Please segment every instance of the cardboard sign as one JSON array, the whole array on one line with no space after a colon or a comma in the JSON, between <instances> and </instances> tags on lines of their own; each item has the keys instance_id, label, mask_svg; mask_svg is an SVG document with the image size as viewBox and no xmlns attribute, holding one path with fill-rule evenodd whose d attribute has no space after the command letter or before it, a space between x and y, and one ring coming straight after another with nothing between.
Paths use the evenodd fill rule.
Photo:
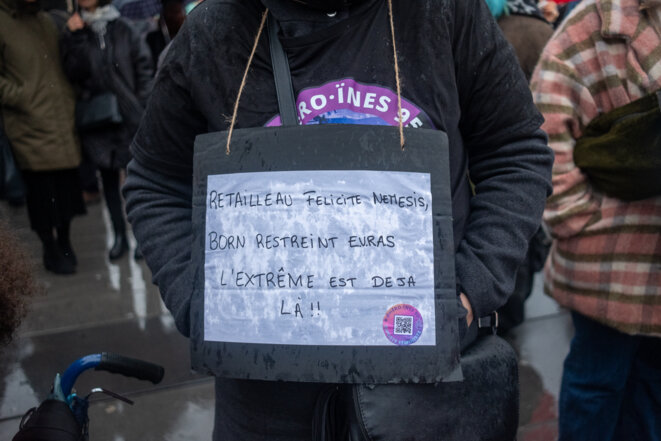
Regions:
<instances>
[{"instance_id":1,"label":"cardboard sign","mask_svg":"<svg viewBox=\"0 0 661 441\"><path fill-rule=\"evenodd\" d=\"M212 175L208 177L205 246L205 341L271 344L372 346L391 345L436 345L434 295L431 177L428 173L354 170L339 171L287 171Z\"/></svg>"},{"instance_id":2,"label":"cardboard sign","mask_svg":"<svg viewBox=\"0 0 661 441\"><path fill-rule=\"evenodd\" d=\"M397 127L326 125L234 130L230 155L225 153L226 132L204 134L195 139L191 266L195 272L190 305L191 357L195 370L223 377L264 380L343 383L439 382L461 379L459 350L448 141L444 132L422 129L405 129L406 149L400 149Z\"/></svg>"}]
</instances>

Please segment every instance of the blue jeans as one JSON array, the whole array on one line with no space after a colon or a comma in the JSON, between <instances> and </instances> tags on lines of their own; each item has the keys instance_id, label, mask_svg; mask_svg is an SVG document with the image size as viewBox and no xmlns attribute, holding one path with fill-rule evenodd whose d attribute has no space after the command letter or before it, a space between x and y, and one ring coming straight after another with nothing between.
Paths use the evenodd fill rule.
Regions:
<instances>
[{"instance_id":1,"label":"blue jeans","mask_svg":"<svg viewBox=\"0 0 661 441\"><path fill-rule=\"evenodd\" d=\"M661 338L626 335L573 311L572 316L575 328L575 334L564 366L559 407L559 441L661 441Z\"/></svg>"}]
</instances>

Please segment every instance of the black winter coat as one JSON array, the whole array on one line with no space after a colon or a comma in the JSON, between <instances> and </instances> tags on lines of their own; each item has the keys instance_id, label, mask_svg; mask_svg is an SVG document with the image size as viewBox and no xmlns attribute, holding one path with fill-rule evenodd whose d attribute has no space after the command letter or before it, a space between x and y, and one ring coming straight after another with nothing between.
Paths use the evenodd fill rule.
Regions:
<instances>
[{"instance_id":1,"label":"black winter coat","mask_svg":"<svg viewBox=\"0 0 661 441\"><path fill-rule=\"evenodd\" d=\"M73 33L66 31L62 39L62 50L64 71L81 96L90 96L109 91L117 96L122 117L124 121L119 127L80 132L83 149L88 158L101 168L117 169L125 167L130 159L129 146L142 116L152 85L153 71L150 51L143 37L131 23L121 17L108 23L105 35L101 36L96 34L88 27Z\"/></svg>"},{"instance_id":2,"label":"black winter coat","mask_svg":"<svg viewBox=\"0 0 661 441\"><path fill-rule=\"evenodd\" d=\"M133 157L124 187L127 215L167 307L172 311L179 331L189 334L190 301L197 269L191 262L192 175L195 137L199 134L227 129L232 111L265 5L282 26L294 90L299 93L346 80L396 90L387 3L382 0L366 0L333 18L288 0L207 0L190 14L174 40L160 70L144 119L132 145ZM513 289L516 271L525 256L528 242L538 228L546 198L550 193L553 156L544 133L539 128L543 120L535 108L527 84L512 51L482 0L396 0L392 2L403 97L426 113L431 127L448 133L458 289L467 294L476 317L483 317L504 304ZM267 126L279 112L267 37L260 38L238 112L237 128ZM467 174L475 185L475 195L471 195Z\"/></svg>"}]
</instances>

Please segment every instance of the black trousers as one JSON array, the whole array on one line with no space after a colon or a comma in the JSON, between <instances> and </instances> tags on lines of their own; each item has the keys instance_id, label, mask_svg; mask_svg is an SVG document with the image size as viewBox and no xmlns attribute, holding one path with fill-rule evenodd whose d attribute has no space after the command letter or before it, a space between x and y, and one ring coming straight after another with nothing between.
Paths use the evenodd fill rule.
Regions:
<instances>
[{"instance_id":1,"label":"black trousers","mask_svg":"<svg viewBox=\"0 0 661 441\"><path fill-rule=\"evenodd\" d=\"M51 171L37 171L23 170L23 177L26 189L26 205L31 228L38 232L49 232L56 228L67 228L73 216L85 214L86 210L83 199L77 168Z\"/></svg>"},{"instance_id":2,"label":"black trousers","mask_svg":"<svg viewBox=\"0 0 661 441\"><path fill-rule=\"evenodd\" d=\"M115 234L124 234L126 230L126 227L120 192L120 171L111 169L99 168L102 181L104 197L110 216Z\"/></svg>"}]
</instances>

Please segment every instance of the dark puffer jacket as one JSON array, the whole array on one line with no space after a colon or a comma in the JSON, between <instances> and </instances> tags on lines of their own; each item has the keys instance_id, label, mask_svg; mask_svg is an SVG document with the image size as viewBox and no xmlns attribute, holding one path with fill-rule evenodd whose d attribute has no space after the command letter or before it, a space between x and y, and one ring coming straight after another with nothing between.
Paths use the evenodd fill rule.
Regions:
<instances>
[{"instance_id":1,"label":"dark puffer jacket","mask_svg":"<svg viewBox=\"0 0 661 441\"><path fill-rule=\"evenodd\" d=\"M125 167L130 159L129 146L140 121L147 99L151 91L153 73L151 57L148 46L136 28L125 19L119 18L108 23L104 37L97 35L88 27L76 32L65 31L62 40L63 61L65 73L77 89L79 94L91 96L108 91L113 92L118 98L120 109L124 122L117 128L81 132L80 135L85 153L98 167L116 169Z\"/></svg>"}]
</instances>

